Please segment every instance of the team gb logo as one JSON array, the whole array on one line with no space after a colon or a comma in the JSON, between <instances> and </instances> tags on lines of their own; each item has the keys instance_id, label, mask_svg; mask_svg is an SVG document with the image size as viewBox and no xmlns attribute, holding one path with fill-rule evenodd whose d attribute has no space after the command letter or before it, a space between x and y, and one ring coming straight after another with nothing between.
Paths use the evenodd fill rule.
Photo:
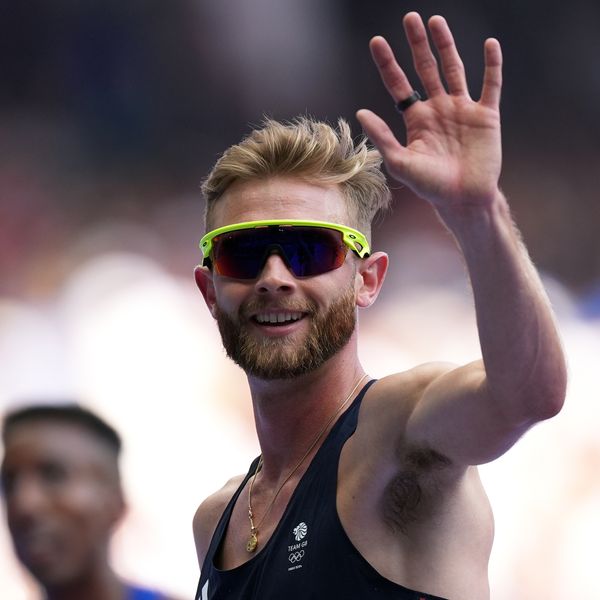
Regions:
<instances>
[{"instance_id":1,"label":"team gb logo","mask_svg":"<svg viewBox=\"0 0 600 600\"><path fill-rule=\"evenodd\" d=\"M301 522L293 529L293 533L295 537L295 540L298 541L302 540L307 534L308 528L306 524L307 523Z\"/></svg>"}]
</instances>

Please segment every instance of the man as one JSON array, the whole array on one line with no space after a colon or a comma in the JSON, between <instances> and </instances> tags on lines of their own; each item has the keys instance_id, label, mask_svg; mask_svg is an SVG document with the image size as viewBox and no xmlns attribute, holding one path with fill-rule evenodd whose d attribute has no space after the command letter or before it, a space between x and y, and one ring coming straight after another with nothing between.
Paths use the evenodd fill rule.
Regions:
<instances>
[{"instance_id":1,"label":"man","mask_svg":"<svg viewBox=\"0 0 600 600\"><path fill-rule=\"evenodd\" d=\"M564 400L566 379L563 354L548 301L511 220L507 203L498 187L501 163L499 105L501 82L501 49L495 39L484 42L485 74L480 101L469 98L463 66L444 18L437 16L428 21L429 32L442 63L439 70L420 15L409 12L403 24L427 100L420 101L384 38L371 40L371 52L386 87L404 118L408 143L402 146L385 122L366 109L356 116L381 155L390 175L431 204L462 250L472 283L483 359L463 366L429 363L370 383L357 357L356 311L375 302L389 264L386 254L369 250L370 224L375 212L389 201L376 153L360 143L356 149L343 121L338 132L304 118L288 126L271 121L222 155L204 185L207 233L200 243L206 260L195 272L196 281L221 332L226 352L247 372L261 453L246 475L237 477L201 504L193 521L201 572L198 599L243 598L367 598L480 600L490 597L487 569L493 534L493 518L475 466L500 457L532 424L557 414Z\"/></svg>"},{"instance_id":2,"label":"man","mask_svg":"<svg viewBox=\"0 0 600 600\"><path fill-rule=\"evenodd\" d=\"M118 465L121 443L119 436L113 428L92 412L75 404L59 405L33 405L18 409L5 416L2 432L4 455L0 472L8 526L18 558L40 584L48 600L169 600L166 596L124 583L109 566L109 544L112 531L123 515L125 506Z\"/></svg>"}]
</instances>

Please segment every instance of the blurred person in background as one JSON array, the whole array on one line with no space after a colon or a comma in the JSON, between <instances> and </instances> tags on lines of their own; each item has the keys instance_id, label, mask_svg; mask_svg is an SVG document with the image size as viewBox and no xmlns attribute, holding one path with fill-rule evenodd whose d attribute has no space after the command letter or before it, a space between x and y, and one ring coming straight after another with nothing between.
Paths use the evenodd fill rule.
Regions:
<instances>
[{"instance_id":1,"label":"blurred person in background","mask_svg":"<svg viewBox=\"0 0 600 600\"><path fill-rule=\"evenodd\" d=\"M39 584L47 600L170 600L168 596L127 583L116 574L109 564L109 547L113 531L122 518L126 509L119 468L121 440L115 429L91 411L76 404L45 405L27 405L8 413L4 418L2 432L4 451L0 472L7 523L17 557Z\"/></svg>"},{"instance_id":2,"label":"blurred person in background","mask_svg":"<svg viewBox=\"0 0 600 600\"><path fill-rule=\"evenodd\" d=\"M438 66L421 16L409 12L403 25L427 100L420 99L383 37L371 40L371 53L387 90L403 116L407 132L407 145L401 144L384 121L368 110L358 111L358 119L379 152L353 142L348 125L340 121L338 130L305 117L288 124L270 120L223 154L204 183L207 234L200 240L205 262L195 270L196 282L219 327L227 353L248 376L261 452L244 475L237 476L199 506L193 521L201 574L196 598L207 600L230 598L366 598L478 600L489 599L488 564L493 538L493 516L476 467L503 455L533 424L556 415L564 402L567 367L547 297L512 221L508 204L498 185L501 168L500 103L502 55L498 41L489 38L484 44L485 72L480 100L469 97L464 69L445 19L435 15L427 25L442 66ZM389 264L386 253L369 250L370 227L375 213L389 203L389 191L380 167L381 156L391 177L431 204L456 241L467 266L474 295L482 359L465 365L430 363L374 381L360 365L357 349L357 309L369 307L378 296Z\"/></svg>"}]
</instances>

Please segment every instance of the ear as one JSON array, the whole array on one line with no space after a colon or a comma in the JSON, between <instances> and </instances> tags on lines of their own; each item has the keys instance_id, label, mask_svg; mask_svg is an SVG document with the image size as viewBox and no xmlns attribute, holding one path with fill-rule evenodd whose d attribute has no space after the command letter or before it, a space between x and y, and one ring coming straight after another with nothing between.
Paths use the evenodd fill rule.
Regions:
<instances>
[{"instance_id":1,"label":"ear","mask_svg":"<svg viewBox=\"0 0 600 600\"><path fill-rule=\"evenodd\" d=\"M124 518L127 511L127 504L119 475L113 476L108 480L102 480L102 488L98 490L97 498L102 508L101 509L105 523L110 528L115 528Z\"/></svg>"},{"instance_id":2,"label":"ear","mask_svg":"<svg viewBox=\"0 0 600 600\"><path fill-rule=\"evenodd\" d=\"M357 287L356 302L358 307L365 308L373 304L379 294L388 269L389 259L388 255L383 252L377 252L366 258L360 261L357 271Z\"/></svg>"},{"instance_id":3,"label":"ear","mask_svg":"<svg viewBox=\"0 0 600 600\"><path fill-rule=\"evenodd\" d=\"M204 298L207 306L213 318L216 318L216 296L213 281L213 276L211 271L206 267L198 265L194 270L194 275L196 283Z\"/></svg>"},{"instance_id":4,"label":"ear","mask_svg":"<svg viewBox=\"0 0 600 600\"><path fill-rule=\"evenodd\" d=\"M114 496L112 500L113 507L114 522L115 524L123 520L127 511L128 507L122 489L119 487Z\"/></svg>"}]
</instances>

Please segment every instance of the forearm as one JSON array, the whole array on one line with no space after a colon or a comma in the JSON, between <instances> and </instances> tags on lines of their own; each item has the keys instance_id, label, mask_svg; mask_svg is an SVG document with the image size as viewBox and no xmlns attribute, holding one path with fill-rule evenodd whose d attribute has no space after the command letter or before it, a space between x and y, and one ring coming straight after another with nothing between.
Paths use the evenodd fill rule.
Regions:
<instances>
[{"instance_id":1,"label":"forearm","mask_svg":"<svg viewBox=\"0 0 600 600\"><path fill-rule=\"evenodd\" d=\"M511 218L508 205L499 191L493 200L478 206L469 206L440 213L441 218L454 235L464 255L474 295L478 327L488 391L509 419L518 422L547 418L559 411L564 399L566 383L566 367L561 344L550 305L537 273L530 260Z\"/></svg>"}]
</instances>

